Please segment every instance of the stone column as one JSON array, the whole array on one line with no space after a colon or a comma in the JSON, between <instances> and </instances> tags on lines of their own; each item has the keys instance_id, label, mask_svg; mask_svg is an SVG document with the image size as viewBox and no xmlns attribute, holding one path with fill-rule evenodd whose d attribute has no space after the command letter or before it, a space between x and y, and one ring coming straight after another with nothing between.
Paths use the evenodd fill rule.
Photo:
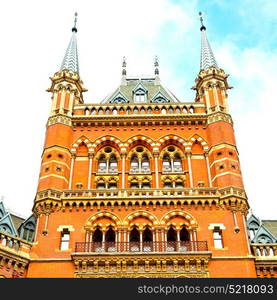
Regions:
<instances>
[{"instance_id":1,"label":"stone column","mask_svg":"<svg viewBox=\"0 0 277 300\"><path fill-rule=\"evenodd\" d=\"M158 152L154 152L153 155L154 155L155 167L155 175L156 189L159 189L159 179L158 160L159 153Z\"/></svg>"},{"instance_id":2,"label":"stone column","mask_svg":"<svg viewBox=\"0 0 277 300\"><path fill-rule=\"evenodd\" d=\"M89 164L88 179L88 187L86 188L91 189L91 181L92 165L93 153L90 153L88 154L89 158Z\"/></svg>"},{"instance_id":3,"label":"stone column","mask_svg":"<svg viewBox=\"0 0 277 300\"><path fill-rule=\"evenodd\" d=\"M105 250L105 230L103 230L102 233L102 248L104 252Z\"/></svg>"},{"instance_id":4,"label":"stone column","mask_svg":"<svg viewBox=\"0 0 277 300\"><path fill-rule=\"evenodd\" d=\"M125 164L126 158L126 153L124 152L125 153L121 153L122 163L122 189L125 189L125 166L126 168Z\"/></svg>"},{"instance_id":5,"label":"stone column","mask_svg":"<svg viewBox=\"0 0 277 300\"><path fill-rule=\"evenodd\" d=\"M144 251L143 250L143 232L141 229L139 233L140 233L140 252Z\"/></svg>"},{"instance_id":6,"label":"stone column","mask_svg":"<svg viewBox=\"0 0 277 300\"><path fill-rule=\"evenodd\" d=\"M187 151L186 154L188 163L189 179L190 186L192 189L193 185L193 177L191 163L191 155L192 155L190 151Z\"/></svg>"},{"instance_id":7,"label":"stone column","mask_svg":"<svg viewBox=\"0 0 277 300\"><path fill-rule=\"evenodd\" d=\"M211 177L210 166L209 161L208 152L205 152L204 154L206 162L207 169L208 175L209 187L212 187L212 182Z\"/></svg>"},{"instance_id":8,"label":"stone column","mask_svg":"<svg viewBox=\"0 0 277 300\"><path fill-rule=\"evenodd\" d=\"M68 189L72 189L72 182L73 176L74 164L76 156L75 154L72 154L70 169L70 175Z\"/></svg>"},{"instance_id":9,"label":"stone column","mask_svg":"<svg viewBox=\"0 0 277 300\"><path fill-rule=\"evenodd\" d=\"M180 251L180 230L177 230L177 244L176 251Z\"/></svg>"}]
</instances>

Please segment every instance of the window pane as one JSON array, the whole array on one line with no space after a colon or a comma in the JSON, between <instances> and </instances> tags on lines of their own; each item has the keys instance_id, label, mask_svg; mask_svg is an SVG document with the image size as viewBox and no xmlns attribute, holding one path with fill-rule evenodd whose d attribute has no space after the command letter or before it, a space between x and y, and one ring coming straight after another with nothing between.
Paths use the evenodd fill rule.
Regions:
<instances>
[{"instance_id":1,"label":"window pane","mask_svg":"<svg viewBox=\"0 0 277 300\"><path fill-rule=\"evenodd\" d=\"M61 244L61 250L68 250L69 246L69 241L62 241Z\"/></svg>"},{"instance_id":2,"label":"window pane","mask_svg":"<svg viewBox=\"0 0 277 300\"><path fill-rule=\"evenodd\" d=\"M223 248L222 240L214 240L214 247L217 248Z\"/></svg>"}]
</instances>

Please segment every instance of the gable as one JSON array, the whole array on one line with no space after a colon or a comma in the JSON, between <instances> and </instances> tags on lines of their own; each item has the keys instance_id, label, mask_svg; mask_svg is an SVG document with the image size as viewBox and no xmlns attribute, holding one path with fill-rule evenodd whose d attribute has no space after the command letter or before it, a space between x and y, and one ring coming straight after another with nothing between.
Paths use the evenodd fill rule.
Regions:
<instances>
[{"instance_id":1,"label":"gable","mask_svg":"<svg viewBox=\"0 0 277 300\"><path fill-rule=\"evenodd\" d=\"M129 102L124 95L120 92L118 92L110 101L110 103L118 104L125 103L129 103Z\"/></svg>"},{"instance_id":2,"label":"gable","mask_svg":"<svg viewBox=\"0 0 277 300\"><path fill-rule=\"evenodd\" d=\"M0 231L4 232L6 233L17 237L18 235L17 231L16 230L11 217L9 213L8 212L0 221Z\"/></svg>"},{"instance_id":3,"label":"gable","mask_svg":"<svg viewBox=\"0 0 277 300\"><path fill-rule=\"evenodd\" d=\"M155 103L167 103L171 101L165 97L161 92L158 92L151 100L150 102Z\"/></svg>"},{"instance_id":4,"label":"gable","mask_svg":"<svg viewBox=\"0 0 277 300\"><path fill-rule=\"evenodd\" d=\"M256 233L256 234L253 240L254 243L272 243L276 242L276 240L274 236L273 236L262 224Z\"/></svg>"}]
</instances>

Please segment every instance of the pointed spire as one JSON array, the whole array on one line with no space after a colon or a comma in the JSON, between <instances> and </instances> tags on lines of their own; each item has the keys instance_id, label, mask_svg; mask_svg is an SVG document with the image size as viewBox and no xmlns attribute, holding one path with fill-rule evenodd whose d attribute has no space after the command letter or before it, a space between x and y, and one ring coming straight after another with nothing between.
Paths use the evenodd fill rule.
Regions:
<instances>
[{"instance_id":1,"label":"pointed spire","mask_svg":"<svg viewBox=\"0 0 277 300\"><path fill-rule=\"evenodd\" d=\"M218 66L213 53L210 45L207 38L206 32L206 28L203 24L203 13L201 12L199 12L200 19L201 25L200 29L201 33L201 53L200 70L205 70L212 66L213 66L216 68L218 68Z\"/></svg>"},{"instance_id":2,"label":"pointed spire","mask_svg":"<svg viewBox=\"0 0 277 300\"><path fill-rule=\"evenodd\" d=\"M127 72L126 71L127 62L126 64L126 58L124 55L122 63L122 76L126 76Z\"/></svg>"},{"instance_id":3,"label":"pointed spire","mask_svg":"<svg viewBox=\"0 0 277 300\"><path fill-rule=\"evenodd\" d=\"M73 72L79 73L78 53L77 48L77 41L76 37L77 29L76 25L77 21L77 13L75 13L74 25L72 29L72 36L65 54L60 70L61 71L66 69Z\"/></svg>"},{"instance_id":4,"label":"pointed spire","mask_svg":"<svg viewBox=\"0 0 277 300\"><path fill-rule=\"evenodd\" d=\"M159 65L158 56L156 55L154 59L154 65L155 71L154 72L157 77L159 74Z\"/></svg>"}]
</instances>

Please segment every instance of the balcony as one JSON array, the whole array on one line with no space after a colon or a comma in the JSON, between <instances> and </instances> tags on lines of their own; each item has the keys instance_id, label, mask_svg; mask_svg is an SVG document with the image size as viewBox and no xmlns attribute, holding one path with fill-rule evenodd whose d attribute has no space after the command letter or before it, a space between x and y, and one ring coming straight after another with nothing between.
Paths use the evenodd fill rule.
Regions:
<instances>
[{"instance_id":1,"label":"balcony","mask_svg":"<svg viewBox=\"0 0 277 300\"><path fill-rule=\"evenodd\" d=\"M207 241L184 241L176 242L171 241L167 242L107 242L75 242L75 253L118 253L122 252L135 253L150 253L157 252L170 253L179 252L183 253L190 252L203 252L208 251Z\"/></svg>"}]
</instances>

